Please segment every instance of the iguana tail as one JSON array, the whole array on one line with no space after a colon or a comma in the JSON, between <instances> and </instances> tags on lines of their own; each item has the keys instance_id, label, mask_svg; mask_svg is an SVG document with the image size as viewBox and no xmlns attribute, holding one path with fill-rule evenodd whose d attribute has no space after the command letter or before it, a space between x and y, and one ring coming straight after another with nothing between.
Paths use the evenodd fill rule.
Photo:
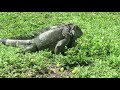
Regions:
<instances>
[{"instance_id":1,"label":"iguana tail","mask_svg":"<svg viewBox=\"0 0 120 90\"><path fill-rule=\"evenodd\" d=\"M31 40L21 40L9 39L1 39L0 37L0 43L2 43L6 45L16 46L23 45L30 45L32 43Z\"/></svg>"}]
</instances>

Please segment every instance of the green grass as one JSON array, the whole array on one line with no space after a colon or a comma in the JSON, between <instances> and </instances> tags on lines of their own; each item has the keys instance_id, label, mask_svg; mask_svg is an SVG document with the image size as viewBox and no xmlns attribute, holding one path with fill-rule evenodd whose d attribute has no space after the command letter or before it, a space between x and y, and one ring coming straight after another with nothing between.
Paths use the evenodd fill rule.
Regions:
<instances>
[{"instance_id":1,"label":"green grass","mask_svg":"<svg viewBox=\"0 0 120 90\"><path fill-rule=\"evenodd\" d=\"M34 31L37 31L43 28L54 25L62 23L74 23L80 26L84 35L76 40L77 46L67 50L66 52L66 56L60 55L62 54L57 55L53 55L50 51L46 50L33 53L28 53L24 54L16 53L21 49L17 47L16 47L7 46L0 44L0 76L1 78L5 77L6 78L10 77L15 78L21 78L26 77L24 78L34 77L43 78L43 77L47 78L52 77L79 78L119 78L120 76L120 22L120 13L116 12L0 12L0 38L6 38L23 36L24 37L28 37L32 36Z\"/></svg>"}]
</instances>

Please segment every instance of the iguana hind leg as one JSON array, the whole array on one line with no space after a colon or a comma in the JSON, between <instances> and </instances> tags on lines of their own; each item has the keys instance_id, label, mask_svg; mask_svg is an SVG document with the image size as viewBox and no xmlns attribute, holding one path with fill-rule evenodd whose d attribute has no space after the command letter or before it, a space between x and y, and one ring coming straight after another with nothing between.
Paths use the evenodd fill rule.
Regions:
<instances>
[{"instance_id":1,"label":"iguana hind leg","mask_svg":"<svg viewBox=\"0 0 120 90\"><path fill-rule=\"evenodd\" d=\"M30 45L25 48L24 48L23 52L33 52L37 51L37 46L32 44Z\"/></svg>"}]
</instances>

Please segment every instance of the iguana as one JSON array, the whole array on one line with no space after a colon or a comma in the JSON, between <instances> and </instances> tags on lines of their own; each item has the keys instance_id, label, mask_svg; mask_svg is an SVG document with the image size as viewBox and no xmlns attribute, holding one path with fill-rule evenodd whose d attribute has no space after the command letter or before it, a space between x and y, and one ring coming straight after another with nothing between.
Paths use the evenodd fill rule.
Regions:
<instances>
[{"instance_id":1,"label":"iguana","mask_svg":"<svg viewBox=\"0 0 120 90\"><path fill-rule=\"evenodd\" d=\"M81 30L78 26L79 25L75 25L71 23L68 24L63 24L49 27L49 28L44 29L44 31L39 33L39 35L32 39L24 40L8 39L0 39L0 43L2 43L6 45L18 46L21 45L26 46L23 50L23 52L28 52L28 51L32 52L45 49L49 48L50 50L56 54L59 54L60 52L64 52L65 48L66 45L69 48L73 47L75 43L75 40L81 36L82 36L83 32Z\"/></svg>"}]
</instances>

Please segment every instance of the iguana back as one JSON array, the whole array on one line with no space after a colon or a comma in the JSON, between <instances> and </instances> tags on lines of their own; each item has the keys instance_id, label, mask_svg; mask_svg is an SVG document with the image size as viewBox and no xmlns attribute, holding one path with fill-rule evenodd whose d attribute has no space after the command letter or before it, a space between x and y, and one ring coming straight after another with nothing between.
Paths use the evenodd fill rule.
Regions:
<instances>
[{"instance_id":1,"label":"iguana back","mask_svg":"<svg viewBox=\"0 0 120 90\"><path fill-rule=\"evenodd\" d=\"M38 35L36 38L32 39L33 43L37 45L38 49L42 49L41 48L43 49L43 47L48 47L49 49L49 45L50 46L57 43L58 41L64 38L62 34L63 30L65 30L66 27L64 26L59 27L55 26L53 27L51 27L50 30L47 31Z\"/></svg>"}]
</instances>

